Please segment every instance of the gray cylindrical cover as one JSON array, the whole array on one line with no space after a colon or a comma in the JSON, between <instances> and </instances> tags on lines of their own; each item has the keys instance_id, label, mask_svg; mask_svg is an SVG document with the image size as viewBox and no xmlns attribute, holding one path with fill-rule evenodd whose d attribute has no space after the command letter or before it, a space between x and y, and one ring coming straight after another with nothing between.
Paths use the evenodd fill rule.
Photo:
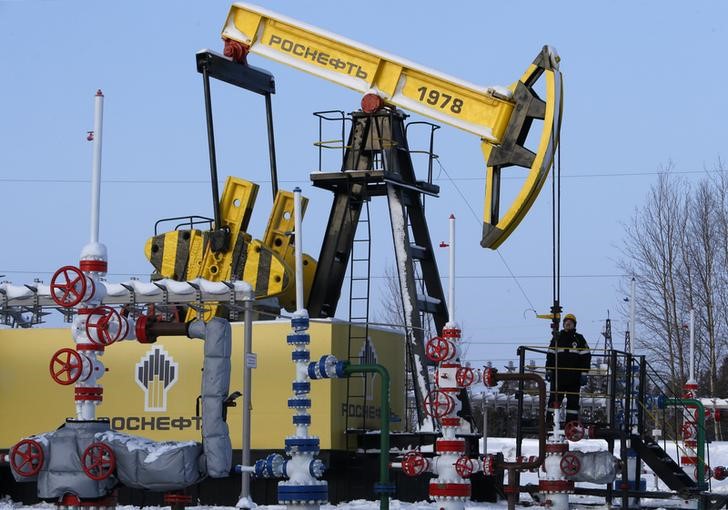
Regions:
<instances>
[{"instance_id":1,"label":"gray cylindrical cover","mask_svg":"<svg viewBox=\"0 0 728 510\"><path fill-rule=\"evenodd\" d=\"M66 493L70 493L82 498L97 498L106 496L117 483L117 479L113 474L104 480L96 481L88 477L81 467L81 459L84 452L91 443L97 442L95 434L109 429L109 423L105 421L68 421L56 431L45 435L46 441L41 442L45 459L37 478L37 493L40 498L57 498L62 496Z\"/></svg>"},{"instance_id":2,"label":"gray cylindrical cover","mask_svg":"<svg viewBox=\"0 0 728 510\"><path fill-rule=\"evenodd\" d=\"M212 477L228 477L232 466L232 447L227 423L223 419L223 404L228 395L231 369L231 327L229 321L219 318L213 318L208 322L196 321L191 324L188 331L189 337L205 339L202 384L202 429L203 445L207 466L207 474Z\"/></svg>"},{"instance_id":3,"label":"gray cylindrical cover","mask_svg":"<svg viewBox=\"0 0 728 510\"><path fill-rule=\"evenodd\" d=\"M122 484L129 487L158 491L179 490L199 482L205 477L204 461L201 457L202 449L200 444L192 441L184 442L157 442L144 438L111 431L96 435L97 440L108 444L116 455L117 475Z\"/></svg>"},{"instance_id":4,"label":"gray cylindrical cover","mask_svg":"<svg viewBox=\"0 0 728 510\"><path fill-rule=\"evenodd\" d=\"M618 472L618 464L619 460L607 451L586 452L574 451L568 452L579 458L581 467L579 471L576 475L566 477L570 480L578 482L586 482L598 484L607 484L614 481Z\"/></svg>"}]
</instances>

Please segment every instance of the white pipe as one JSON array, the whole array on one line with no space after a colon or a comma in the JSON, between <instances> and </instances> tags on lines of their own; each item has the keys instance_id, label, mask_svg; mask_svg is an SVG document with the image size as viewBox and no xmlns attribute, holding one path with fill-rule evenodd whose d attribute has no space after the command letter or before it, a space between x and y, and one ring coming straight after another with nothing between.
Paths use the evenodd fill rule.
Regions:
<instances>
[{"instance_id":1,"label":"white pipe","mask_svg":"<svg viewBox=\"0 0 728 510\"><path fill-rule=\"evenodd\" d=\"M303 281L302 241L301 218L301 189L297 187L293 189L294 195L294 233L295 237L294 241L295 253L295 272L296 294L296 307L297 311L301 311L305 308L304 304Z\"/></svg>"},{"instance_id":2,"label":"white pipe","mask_svg":"<svg viewBox=\"0 0 728 510\"><path fill-rule=\"evenodd\" d=\"M635 283L635 278L633 277L631 281L630 311L630 322L629 326L630 336L630 346L629 354L632 354L634 349L633 347L636 341L635 334L635 318L636 314Z\"/></svg>"},{"instance_id":3,"label":"white pipe","mask_svg":"<svg viewBox=\"0 0 728 510\"><path fill-rule=\"evenodd\" d=\"M694 311L691 307L690 312L689 334L690 338L690 359L689 382L695 382L694 371L695 362L694 347Z\"/></svg>"},{"instance_id":4,"label":"white pipe","mask_svg":"<svg viewBox=\"0 0 728 510\"><path fill-rule=\"evenodd\" d=\"M455 217L452 213L449 218L449 296L448 308L449 312L449 322L454 324L455 320Z\"/></svg>"},{"instance_id":5,"label":"white pipe","mask_svg":"<svg viewBox=\"0 0 728 510\"><path fill-rule=\"evenodd\" d=\"M93 143L93 166L91 188L91 215L90 238L90 243L97 243L99 238L100 191L101 158L102 150L103 103L104 99L102 91L98 89L95 98L94 120Z\"/></svg>"},{"instance_id":6,"label":"white pipe","mask_svg":"<svg viewBox=\"0 0 728 510\"><path fill-rule=\"evenodd\" d=\"M244 329L243 352L243 384L242 419L242 442L241 491L237 508L251 508L252 506L247 502L252 502L250 491L250 473L254 471L254 467L249 465L251 455L250 451L251 447L251 410L252 390L251 386L252 378L252 368L248 363L248 354L252 353L253 296L252 291L248 293L244 302Z\"/></svg>"}]
</instances>

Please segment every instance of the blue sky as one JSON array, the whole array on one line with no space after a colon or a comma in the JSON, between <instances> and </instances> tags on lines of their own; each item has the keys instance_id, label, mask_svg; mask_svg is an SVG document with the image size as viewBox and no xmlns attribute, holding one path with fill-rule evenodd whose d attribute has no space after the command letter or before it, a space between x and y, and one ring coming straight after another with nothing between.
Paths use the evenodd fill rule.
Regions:
<instances>
[{"instance_id":1,"label":"blue sky","mask_svg":"<svg viewBox=\"0 0 728 510\"><path fill-rule=\"evenodd\" d=\"M259 2L264 7L480 85L508 85L519 77L545 43L556 47L562 58L565 109L562 136L562 303L579 318L579 328L595 346L608 310L612 311L615 345L622 346L624 326L617 309L624 296L617 266L624 224L644 198L659 169L670 163L692 181L726 154L725 48L728 41L728 5L718 2L558 2L554 3L398 2L371 0L364 2ZM0 44L6 61L0 82L0 178L5 243L0 251L0 274L16 283L30 283L35 276L47 282L56 267L75 262L88 234L91 146L84 138L93 121L93 95L98 87L106 94L101 227L101 239L109 248L110 280L151 271L142 249L158 218L187 214L212 215L201 77L195 70L194 53L201 48L223 50L219 36L230 2L0 2ZM458 217L457 313L474 365L487 358L502 366L520 344L544 344L549 326L527 309L546 312L551 303L551 208L550 183L519 228L497 253L479 248L485 171L477 137L446 126L437 132L436 147L443 169L435 168L442 198L427 202L432 241L446 240L450 212ZM311 202L305 221L304 250L317 258L331 201L330 193L311 188L307 174L317 169L317 123L311 112L329 109L355 110L360 102L357 93L253 55L249 62L274 73L278 90L273 99L281 188L301 186ZM213 92L220 176L236 175L262 184L249 232L261 238L271 205L263 102L259 97L216 83ZM394 260L385 201L372 203L375 251L372 274L379 277ZM438 252L442 277L447 277L447 252ZM337 316L346 318L345 295Z\"/></svg>"}]
</instances>

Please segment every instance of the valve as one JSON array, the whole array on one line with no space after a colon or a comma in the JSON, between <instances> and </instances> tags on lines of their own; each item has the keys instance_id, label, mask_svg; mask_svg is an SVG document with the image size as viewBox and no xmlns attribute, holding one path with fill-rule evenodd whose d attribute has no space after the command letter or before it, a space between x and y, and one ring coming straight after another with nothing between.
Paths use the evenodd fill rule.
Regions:
<instances>
[{"instance_id":1,"label":"valve","mask_svg":"<svg viewBox=\"0 0 728 510\"><path fill-rule=\"evenodd\" d=\"M713 469L713 476L716 480L721 481L728 477L728 468L727 470L725 466L718 466L714 468Z\"/></svg>"},{"instance_id":2,"label":"valve","mask_svg":"<svg viewBox=\"0 0 728 510\"><path fill-rule=\"evenodd\" d=\"M435 418L441 418L451 413L455 404L453 398L445 392L438 390L432 390L427 396L424 402L425 412L429 415Z\"/></svg>"},{"instance_id":3,"label":"valve","mask_svg":"<svg viewBox=\"0 0 728 510\"><path fill-rule=\"evenodd\" d=\"M56 383L63 385L70 385L75 383L81 377L83 370L83 358L78 352L70 348L62 348L52 356L49 367L51 376Z\"/></svg>"},{"instance_id":4,"label":"valve","mask_svg":"<svg viewBox=\"0 0 728 510\"><path fill-rule=\"evenodd\" d=\"M573 420L566 423L564 433L567 439L571 441L579 441L584 438L585 431L583 425L577 420Z\"/></svg>"},{"instance_id":5,"label":"valve","mask_svg":"<svg viewBox=\"0 0 728 510\"><path fill-rule=\"evenodd\" d=\"M483 457L482 460L483 472L485 476L491 476L495 474L496 466L496 459L495 455L489 454Z\"/></svg>"},{"instance_id":6,"label":"valve","mask_svg":"<svg viewBox=\"0 0 728 510\"><path fill-rule=\"evenodd\" d=\"M124 338L128 332L129 325L126 319L121 317L119 313L114 308L107 306L99 306L92 310L86 319L85 326L86 334L90 341L98 345L109 345L120 339Z\"/></svg>"},{"instance_id":7,"label":"valve","mask_svg":"<svg viewBox=\"0 0 728 510\"><path fill-rule=\"evenodd\" d=\"M455 356L455 346L448 340L441 337L434 337L427 342L425 353L428 359L436 363L447 361L451 359Z\"/></svg>"},{"instance_id":8,"label":"valve","mask_svg":"<svg viewBox=\"0 0 728 510\"><path fill-rule=\"evenodd\" d=\"M470 477L472 473L476 470L476 462L468 457L464 456L460 456L455 463L455 469L458 474L461 478L466 478Z\"/></svg>"},{"instance_id":9,"label":"valve","mask_svg":"<svg viewBox=\"0 0 728 510\"><path fill-rule=\"evenodd\" d=\"M483 381L486 386L490 387L494 387L497 383L495 377L497 374L497 369L490 367L492 368L486 368L483 374Z\"/></svg>"},{"instance_id":10,"label":"valve","mask_svg":"<svg viewBox=\"0 0 728 510\"><path fill-rule=\"evenodd\" d=\"M78 267L68 265L62 267L55 272L51 280L50 289L51 297L56 304L63 307L73 307L77 305L87 298L87 293L90 281L90 297L95 293L95 286L94 281L86 276Z\"/></svg>"},{"instance_id":11,"label":"valve","mask_svg":"<svg viewBox=\"0 0 728 510\"><path fill-rule=\"evenodd\" d=\"M426 471L429 466L429 462L420 452L408 452L404 457L401 463L402 469L405 474L412 477L419 475Z\"/></svg>"},{"instance_id":12,"label":"valve","mask_svg":"<svg viewBox=\"0 0 728 510\"><path fill-rule=\"evenodd\" d=\"M468 367L459 367L456 372L456 382L459 387L466 387L471 385L475 383L479 378L479 373L475 372L472 368Z\"/></svg>"},{"instance_id":13,"label":"valve","mask_svg":"<svg viewBox=\"0 0 728 510\"><path fill-rule=\"evenodd\" d=\"M12 448L9 455L11 466L14 472L23 477L30 477L34 476L39 472L43 465L44 459L43 451L41 446L37 441L30 439L23 439Z\"/></svg>"},{"instance_id":14,"label":"valve","mask_svg":"<svg viewBox=\"0 0 728 510\"><path fill-rule=\"evenodd\" d=\"M116 466L115 456L112 449L107 444L96 442L89 445L84 451L81 458L82 469L91 480L99 481L108 478L113 472Z\"/></svg>"},{"instance_id":15,"label":"valve","mask_svg":"<svg viewBox=\"0 0 728 510\"><path fill-rule=\"evenodd\" d=\"M681 430L683 438L691 438L695 437L696 433L696 429L695 424L688 422L682 424Z\"/></svg>"},{"instance_id":16,"label":"valve","mask_svg":"<svg viewBox=\"0 0 728 510\"><path fill-rule=\"evenodd\" d=\"M564 475L569 476L574 476L578 474L581 468L581 462L579 458L572 452L568 452L564 454L560 462L560 467Z\"/></svg>"}]
</instances>

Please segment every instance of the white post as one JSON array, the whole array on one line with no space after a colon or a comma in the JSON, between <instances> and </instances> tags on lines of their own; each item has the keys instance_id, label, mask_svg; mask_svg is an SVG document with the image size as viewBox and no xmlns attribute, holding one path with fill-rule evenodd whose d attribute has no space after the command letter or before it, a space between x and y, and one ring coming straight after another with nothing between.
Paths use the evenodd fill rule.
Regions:
<instances>
[{"instance_id":1,"label":"white post","mask_svg":"<svg viewBox=\"0 0 728 510\"><path fill-rule=\"evenodd\" d=\"M629 354L633 353L635 341L636 341L635 334L636 307L635 290L635 278L633 277L631 281L630 311L630 321L629 325L630 339L630 350Z\"/></svg>"},{"instance_id":2,"label":"white post","mask_svg":"<svg viewBox=\"0 0 728 510\"><path fill-rule=\"evenodd\" d=\"M253 302L254 298L251 290L245 297L244 306L244 330L243 353L243 390L242 413L242 457L241 462L243 469L241 473L241 491L239 500L236 507L243 509L249 509L255 506L250 495L250 466L251 432L250 427L252 391L251 383L252 379L252 368L248 361L248 354L252 353L252 333L253 311Z\"/></svg>"},{"instance_id":3,"label":"white post","mask_svg":"<svg viewBox=\"0 0 728 510\"><path fill-rule=\"evenodd\" d=\"M91 215L90 238L90 243L97 243L99 238L100 191L101 158L102 150L102 141L103 107L104 97L102 92L99 88L96 93L95 102L93 140L93 166L91 186Z\"/></svg>"},{"instance_id":4,"label":"white post","mask_svg":"<svg viewBox=\"0 0 728 510\"><path fill-rule=\"evenodd\" d=\"M449 315L449 322L454 324L455 320L455 217L452 213L449 218L449 299L448 305Z\"/></svg>"},{"instance_id":5,"label":"white post","mask_svg":"<svg viewBox=\"0 0 728 510\"><path fill-rule=\"evenodd\" d=\"M695 363L694 346L694 311L691 307L690 312L689 332L690 344L690 360L689 377L689 381L693 382L695 381L694 372Z\"/></svg>"},{"instance_id":6,"label":"white post","mask_svg":"<svg viewBox=\"0 0 728 510\"><path fill-rule=\"evenodd\" d=\"M302 231L301 226L302 222L301 207L301 189L297 187L294 190L294 233L295 237L294 241L295 253L295 273L296 295L296 307L297 311L302 311L305 307L304 303L303 280L302 242Z\"/></svg>"}]
</instances>

